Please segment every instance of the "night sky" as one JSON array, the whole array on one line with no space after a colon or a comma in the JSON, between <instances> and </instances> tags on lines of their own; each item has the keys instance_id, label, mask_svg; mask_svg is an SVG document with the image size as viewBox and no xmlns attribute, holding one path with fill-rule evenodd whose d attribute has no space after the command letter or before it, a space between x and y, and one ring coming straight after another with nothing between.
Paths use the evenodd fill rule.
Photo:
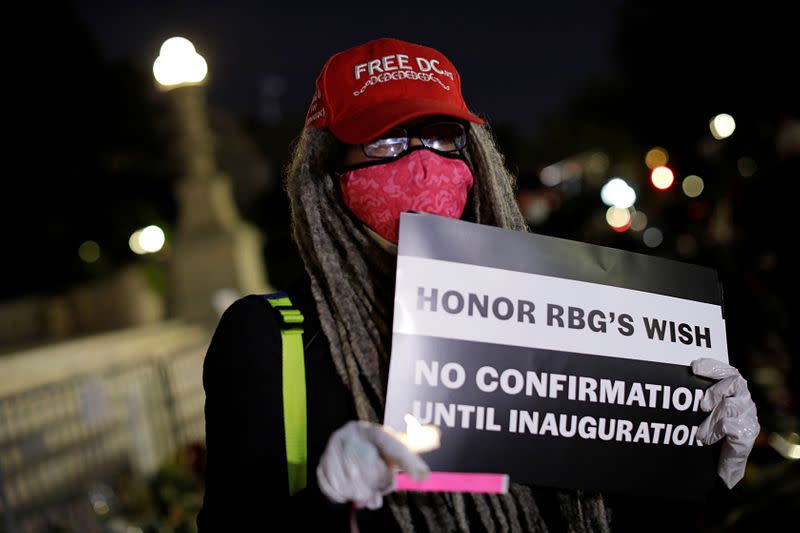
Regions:
<instances>
[{"instance_id":1,"label":"night sky","mask_svg":"<svg viewBox=\"0 0 800 533\"><path fill-rule=\"evenodd\" d=\"M536 3L492 2L479 8L448 2L419 4L390 2L347 3L347 11L342 11L341 2L125 2L102 2L82 0L74 3L79 17L86 23L103 55L111 61L129 60L149 70L162 42L175 34L189 38L209 63L209 103L238 114L255 114L269 119L277 103L269 98L276 85L285 87L276 100L282 114L303 112L311 98L313 81L327 58L336 52L374 38L390 36L433 47L450 57L462 75L464 96L472 110L486 114L493 123L512 123L530 132L551 112L559 110L583 80L612 77L614 69L610 49L618 0L603 2L576 0Z\"/></svg>"}]
</instances>

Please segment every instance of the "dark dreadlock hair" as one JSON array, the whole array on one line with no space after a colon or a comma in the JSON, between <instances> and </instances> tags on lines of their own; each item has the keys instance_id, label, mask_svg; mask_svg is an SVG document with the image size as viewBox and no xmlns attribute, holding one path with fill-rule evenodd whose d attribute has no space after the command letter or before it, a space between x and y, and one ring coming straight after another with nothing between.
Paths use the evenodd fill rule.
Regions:
<instances>
[{"instance_id":1,"label":"dark dreadlock hair","mask_svg":"<svg viewBox=\"0 0 800 533\"><path fill-rule=\"evenodd\" d=\"M326 129L306 128L298 139L286 171L286 189L290 200L293 236L309 276L323 331L329 341L331 354L339 375L351 393L360 419L379 423L384 407L390 355L392 310L396 256L380 247L342 202L338 181L332 171L340 162L345 147ZM512 483L508 495L419 493L392 493L385 500L403 531L549 531L540 513L532 488ZM515 179L508 171L488 127L471 124L465 156L475 179L464 218L478 223L521 231L529 231L514 197ZM609 515L601 495L572 491L555 491L554 498L571 533L609 532Z\"/></svg>"}]
</instances>

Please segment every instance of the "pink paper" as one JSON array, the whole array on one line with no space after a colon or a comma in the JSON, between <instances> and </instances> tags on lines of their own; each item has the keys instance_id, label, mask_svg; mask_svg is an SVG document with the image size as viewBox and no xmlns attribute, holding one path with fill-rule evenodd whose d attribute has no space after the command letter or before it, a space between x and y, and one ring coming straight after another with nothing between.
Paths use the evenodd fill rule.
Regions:
<instances>
[{"instance_id":1,"label":"pink paper","mask_svg":"<svg viewBox=\"0 0 800 533\"><path fill-rule=\"evenodd\" d=\"M398 472L395 479L397 491L450 492L488 493L503 494L508 491L508 476L504 474L480 473L433 472L423 481L416 481L404 472Z\"/></svg>"}]
</instances>

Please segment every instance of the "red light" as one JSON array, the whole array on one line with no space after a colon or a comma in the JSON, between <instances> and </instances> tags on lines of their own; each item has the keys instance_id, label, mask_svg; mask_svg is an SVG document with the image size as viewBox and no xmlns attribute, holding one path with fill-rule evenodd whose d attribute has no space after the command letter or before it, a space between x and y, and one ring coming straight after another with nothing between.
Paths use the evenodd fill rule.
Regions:
<instances>
[{"instance_id":1,"label":"red light","mask_svg":"<svg viewBox=\"0 0 800 533\"><path fill-rule=\"evenodd\" d=\"M626 224L626 225L618 227L611 226L614 231L621 233L626 231L631 227L631 223L630 222Z\"/></svg>"}]
</instances>

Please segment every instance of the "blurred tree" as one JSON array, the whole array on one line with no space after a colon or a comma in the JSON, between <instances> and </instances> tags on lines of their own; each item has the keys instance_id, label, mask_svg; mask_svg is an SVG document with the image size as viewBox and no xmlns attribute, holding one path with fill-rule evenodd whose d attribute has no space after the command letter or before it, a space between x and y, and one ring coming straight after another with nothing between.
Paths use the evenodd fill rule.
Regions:
<instances>
[{"instance_id":1,"label":"blurred tree","mask_svg":"<svg viewBox=\"0 0 800 533\"><path fill-rule=\"evenodd\" d=\"M153 223L169 226L176 217L172 187L173 170L168 160L158 100L154 99L151 76L126 63L110 64L101 57L92 37L67 4L52 4L35 18L40 51L25 78L26 92L21 100L23 114L14 137L20 148L9 155L19 163L3 211L6 233L6 275L0 287L0 299L60 290L75 283L105 276L136 257L127 246L132 231ZM100 256L94 264L82 261L77 254L80 244L91 239L99 244Z\"/></svg>"}]
</instances>

